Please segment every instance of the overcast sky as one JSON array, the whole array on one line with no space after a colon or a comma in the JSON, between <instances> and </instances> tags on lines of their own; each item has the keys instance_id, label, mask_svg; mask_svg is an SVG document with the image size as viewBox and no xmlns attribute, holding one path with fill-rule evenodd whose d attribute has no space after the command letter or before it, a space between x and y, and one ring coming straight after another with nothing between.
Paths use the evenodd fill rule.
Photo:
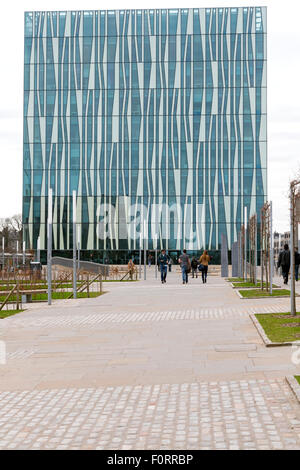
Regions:
<instances>
[{"instance_id":1,"label":"overcast sky","mask_svg":"<svg viewBox=\"0 0 300 470\"><path fill-rule=\"evenodd\" d=\"M188 8L235 6L268 6L268 182L269 200L273 200L274 214L274 229L282 232L289 229L288 210L288 187L290 179L295 177L300 168L300 85L300 30L299 26L300 14L300 3L296 0L275 0L259 2L254 0L225 1L219 0L194 1L170 0L145 2L109 0L109 9L152 8ZM1 160L0 187L0 218L11 216L22 211L22 123L23 101L23 25L24 11L43 10L63 10L100 9L104 7L105 3L89 0L82 1L72 0L36 0L20 2L12 0L1 3L0 28L0 60L1 66L0 85L0 156Z\"/></svg>"}]
</instances>

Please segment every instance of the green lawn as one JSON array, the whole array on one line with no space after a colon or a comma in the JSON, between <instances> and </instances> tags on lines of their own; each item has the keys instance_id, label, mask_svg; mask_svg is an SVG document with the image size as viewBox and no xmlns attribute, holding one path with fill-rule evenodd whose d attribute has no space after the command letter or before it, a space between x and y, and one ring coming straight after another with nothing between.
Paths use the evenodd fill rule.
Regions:
<instances>
[{"instance_id":1,"label":"green lawn","mask_svg":"<svg viewBox=\"0 0 300 470\"><path fill-rule=\"evenodd\" d=\"M286 289L273 289L272 294L271 296L269 292L260 290L261 289L251 289L247 290L239 290L238 292L245 298L253 298L274 297L285 297L290 296L290 291Z\"/></svg>"},{"instance_id":2,"label":"green lawn","mask_svg":"<svg viewBox=\"0 0 300 470\"><path fill-rule=\"evenodd\" d=\"M66 299L70 295L71 291L69 292L52 292L52 299ZM46 293L32 294L32 300L35 301L44 301L48 300L48 294ZM102 295L100 292L93 292L93 291L89 293L89 297L92 298ZM77 298L86 298L88 297L87 292L80 292L82 293L77 293ZM16 302L16 296L12 295L9 301L14 302ZM0 296L0 302L2 302L5 300L5 296Z\"/></svg>"},{"instance_id":3,"label":"green lawn","mask_svg":"<svg viewBox=\"0 0 300 470\"><path fill-rule=\"evenodd\" d=\"M251 288L260 287L262 283L258 282L255 285L253 282L247 281L249 282L234 282L232 283L234 287L247 288ZM273 283L273 288L278 288L280 287L274 284ZM266 287L266 283L264 281L263 286Z\"/></svg>"},{"instance_id":4,"label":"green lawn","mask_svg":"<svg viewBox=\"0 0 300 470\"><path fill-rule=\"evenodd\" d=\"M266 334L272 342L287 342L300 340L300 312L294 317L287 313L277 313L275 314L256 314L255 316L263 328Z\"/></svg>"},{"instance_id":5,"label":"green lawn","mask_svg":"<svg viewBox=\"0 0 300 470\"><path fill-rule=\"evenodd\" d=\"M243 282L244 280L243 278L237 277L234 277L230 278L226 278L227 281L232 282Z\"/></svg>"},{"instance_id":6,"label":"green lawn","mask_svg":"<svg viewBox=\"0 0 300 470\"><path fill-rule=\"evenodd\" d=\"M40 284L26 284L20 283L19 285L19 289L22 290L35 290L48 289L48 285L39 283ZM58 285L60 289L67 288L72 288L74 284L70 283L60 285L58 284L52 283L52 289L55 289ZM8 291L12 289L13 285L1 285L0 288L0 292L3 291ZM81 283L77 282L78 286Z\"/></svg>"},{"instance_id":7,"label":"green lawn","mask_svg":"<svg viewBox=\"0 0 300 470\"><path fill-rule=\"evenodd\" d=\"M48 289L48 285L45 283L36 283L30 284L30 283L26 281L22 281L19 285L20 290L33 290ZM73 286L72 282L61 284L57 281L53 281L52 284L52 288L54 291L56 287L59 287L59 289L71 289ZM3 291L10 291L15 283L13 280L13 282L6 283L8 282L2 283L0 281L0 292ZM138 282L138 280L134 279L133 280L127 279L122 281L120 280L115 280L107 279L109 280L104 280L101 282ZM77 281L77 285L81 285L83 281ZM91 283L91 284L100 282L100 280L96 280Z\"/></svg>"},{"instance_id":8,"label":"green lawn","mask_svg":"<svg viewBox=\"0 0 300 470\"><path fill-rule=\"evenodd\" d=\"M52 299L65 299L69 296L71 292L52 292ZM33 294L32 299L33 300L37 301L38 300L48 300L48 295L49 294L46 293L42 294ZM94 298L103 295L99 292L90 292L89 295L90 298ZM81 293L77 293L77 298L88 298L87 292L83 292Z\"/></svg>"},{"instance_id":9,"label":"green lawn","mask_svg":"<svg viewBox=\"0 0 300 470\"><path fill-rule=\"evenodd\" d=\"M300 376L295 376L295 378L298 382L300 386Z\"/></svg>"},{"instance_id":10,"label":"green lawn","mask_svg":"<svg viewBox=\"0 0 300 470\"><path fill-rule=\"evenodd\" d=\"M24 311L24 309L15 309L13 310L1 310L0 313L0 319L3 319L8 317L19 313Z\"/></svg>"}]
</instances>

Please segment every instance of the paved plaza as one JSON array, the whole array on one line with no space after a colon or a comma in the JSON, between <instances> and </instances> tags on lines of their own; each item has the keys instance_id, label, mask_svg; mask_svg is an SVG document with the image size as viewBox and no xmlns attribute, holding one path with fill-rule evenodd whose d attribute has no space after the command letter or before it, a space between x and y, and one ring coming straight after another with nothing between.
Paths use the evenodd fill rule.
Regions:
<instances>
[{"instance_id":1,"label":"paved plaza","mask_svg":"<svg viewBox=\"0 0 300 470\"><path fill-rule=\"evenodd\" d=\"M153 266L147 273L148 280L130 283L104 283L106 294L98 298L61 301L54 301L52 306L31 304L26 312L0 321L0 339L6 341L7 363L0 366L0 449L201 449L300 449L300 406L285 380L285 376L300 373L300 367L291 362L291 347L266 348L249 317L250 313L288 311L289 299L242 300L224 279L212 275L204 286L199 279L191 279L189 285L183 286L178 272L169 274L167 284L163 285L155 279Z\"/></svg>"}]
</instances>

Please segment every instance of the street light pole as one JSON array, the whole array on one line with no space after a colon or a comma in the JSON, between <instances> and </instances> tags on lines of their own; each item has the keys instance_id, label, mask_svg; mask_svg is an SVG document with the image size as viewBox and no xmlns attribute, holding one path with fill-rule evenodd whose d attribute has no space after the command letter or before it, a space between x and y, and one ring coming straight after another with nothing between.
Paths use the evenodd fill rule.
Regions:
<instances>
[{"instance_id":1,"label":"street light pole","mask_svg":"<svg viewBox=\"0 0 300 470\"><path fill-rule=\"evenodd\" d=\"M80 234L81 236L80 229L80 225L78 225L77 228L77 240L78 256L78 271L80 268L80 237L81 239Z\"/></svg>"},{"instance_id":2,"label":"street light pole","mask_svg":"<svg viewBox=\"0 0 300 470\"><path fill-rule=\"evenodd\" d=\"M47 272L48 292L48 305L51 305L52 299L52 188L49 188L48 197L48 220L47 243Z\"/></svg>"},{"instance_id":3,"label":"street light pole","mask_svg":"<svg viewBox=\"0 0 300 470\"><path fill-rule=\"evenodd\" d=\"M140 233L140 237L139 250L139 279L141 279L141 260L142 244L142 233Z\"/></svg>"},{"instance_id":4,"label":"street light pole","mask_svg":"<svg viewBox=\"0 0 300 470\"><path fill-rule=\"evenodd\" d=\"M244 210L244 218L245 234L244 238L245 248L245 254L244 252L245 260L244 268L245 272L245 277L244 277L247 282L247 208L245 205Z\"/></svg>"},{"instance_id":5,"label":"street light pole","mask_svg":"<svg viewBox=\"0 0 300 470\"><path fill-rule=\"evenodd\" d=\"M255 286L256 288L257 280L257 214L255 214L255 231L254 238L255 236L254 245L254 278Z\"/></svg>"},{"instance_id":6,"label":"street light pole","mask_svg":"<svg viewBox=\"0 0 300 470\"><path fill-rule=\"evenodd\" d=\"M273 274L274 265L273 252L273 225L272 216L273 218L272 209L272 200L270 203L270 294L272 295Z\"/></svg>"},{"instance_id":7,"label":"street light pole","mask_svg":"<svg viewBox=\"0 0 300 470\"><path fill-rule=\"evenodd\" d=\"M38 237L37 240L37 262L40 262L40 237Z\"/></svg>"},{"instance_id":8,"label":"street light pole","mask_svg":"<svg viewBox=\"0 0 300 470\"><path fill-rule=\"evenodd\" d=\"M157 261L157 256L158 240L158 235L156 232L155 237L155 242L156 240L155 247L155 279L157 279L157 274L158 276L157 270L158 272Z\"/></svg>"},{"instance_id":9,"label":"street light pole","mask_svg":"<svg viewBox=\"0 0 300 470\"><path fill-rule=\"evenodd\" d=\"M25 241L23 241L23 265L25 265L25 260L26 262L25 257L25 250L26 248Z\"/></svg>"},{"instance_id":10,"label":"street light pole","mask_svg":"<svg viewBox=\"0 0 300 470\"><path fill-rule=\"evenodd\" d=\"M146 280L146 222L144 219L144 228L143 232L144 244L144 280Z\"/></svg>"},{"instance_id":11,"label":"street light pole","mask_svg":"<svg viewBox=\"0 0 300 470\"><path fill-rule=\"evenodd\" d=\"M2 270L4 270L5 260L5 239L6 238L2 237Z\"/></svg>"},{"instance_id":12,"label":"street light pole","mask_svg":"<svg viewBox=\"0 0 300 470\"><path fill-rule=\"evenodd\" d=\"M291 315L296 316L295 293L295 273L294 252L294 228L295 222L294 220L295 216L294 212L295 212L294 206L295 202L294 187L295 186L294 182L291 182L290 187L290 256L291 278L291 287L290 291L291 309Z\"/></svg>"},{"instance_id":13,"label":"street light pole","mask_svg":"<svg viewBox=\"0 0 300 470\"><path fill-rule=\"evenodd\" d=\"M18 268L18 260L19 246L19 242L17 239L16 246L16 268Z\"/></svg>"},{"instance_id":14,"label":"street light pole","mask_svg":"<svg viewBox=\"0 0 300 470\"><path fill-rule=\"evenodd\" d=\"M73 194L73 298L76 299L77 297L77 275L76 256L76 252L77 248L76 243L76 197L76 192L74 189Z\"/></svg>"}]
</instances>

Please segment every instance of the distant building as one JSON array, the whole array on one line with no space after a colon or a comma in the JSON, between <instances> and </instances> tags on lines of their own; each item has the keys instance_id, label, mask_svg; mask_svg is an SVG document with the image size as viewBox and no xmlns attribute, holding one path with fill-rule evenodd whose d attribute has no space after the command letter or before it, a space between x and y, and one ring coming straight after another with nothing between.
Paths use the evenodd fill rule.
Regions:
<instances>
[{"instance_id":1,"label":"distant building","mask_svg":"<svg viewBox=\"0 0 300 470\"><path fill-rule=\"evenodd\" d=\"M273 236L273 240L274 258L277 262L280 251L284 249L284 245L287 244L290 248L290 231L287 231L282 234L278 233L279 232L274 232ZM298 250L300 247L300 240L298 240Z\"/></svg>"},{"instance_id":2,"label":"distant building","mask_svg":"<svg viewBox=\"0 0 300 470\"><path fill-rule=\"evenodd\" d=\"M277 260L278 258L279 253L281 248L280 247L280 239L281 235L277 232L274 232L274 239L273 243L274 255L274 259Z\"/></svg>"}]
</instances>

